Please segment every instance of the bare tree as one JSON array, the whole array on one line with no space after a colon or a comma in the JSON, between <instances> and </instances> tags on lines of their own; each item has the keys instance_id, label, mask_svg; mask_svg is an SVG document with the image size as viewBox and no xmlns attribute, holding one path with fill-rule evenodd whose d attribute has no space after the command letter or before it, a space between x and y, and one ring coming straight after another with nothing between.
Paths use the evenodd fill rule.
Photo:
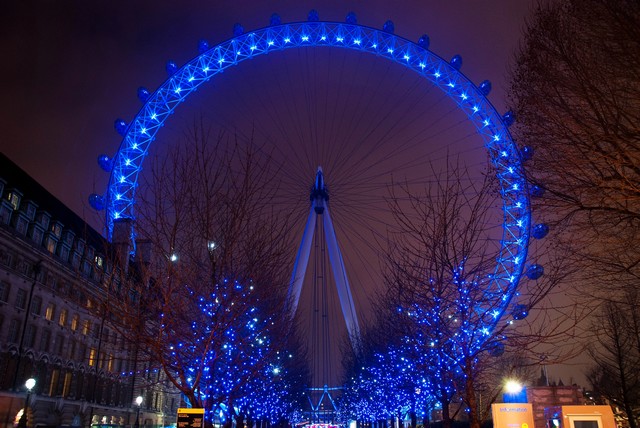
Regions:
<instances>
[{"instance_id":1,"label":"bare tree","mask_svg":"<svg viewBox=\"0 0 640 428\"><path fill-rule=\"evenodd\" d=\"M640 3L633 0L571 0L562 2L550 2L539 6L528 25L512 74L511 96L518 119L514 128L514 134L522 145L533 149L529 172L539 194L546 190L535 208L551 225L562 231L560 243L568 248L582 275L574 279L581 284L579 292L583 297L589 290L599 298L612 296L611 288L601 285L615 280L616 288L637 288L640 277L640 247L636 244L640 236Z\"/></svg>"},{"instance_id":2,"label":"bare tree","mask_svg":"<svg viewBox=\"0 0 640 428\"><path fill-rule=\"evenodd\" d=\"M285 299L293 253L290 239L288 213L273 203L279 184L273 181L274 166L269 157L251 142L238 141L224 134L216 135L206 126L197 123L166 157L155 161L148 183L139 200L135 230L137 241L137 264L128 271L127 283L132 285L111 307L117 325L121 332L138 345L137 358L148 358L148 367L160 367L168 381L183 394L193 407L205 407L210 422L213 411L225 413L229 424L234 417L240 426L244 417L277 416L276 406L288 407L280 401L293 400L292 383L306 381L297 366L291 376L287 376L289 354L304 358L299 349L288 349L297 342L289 336L295 332ZM268 402L273 408L266 410L260 407Z\"/></svg>"},{"instance_id":3,"label":"bare tree","mask_svg":"<svg viewBox=\"0 0 640 428\"><path fill-rule=\"evenodd\" d=\"M640 296L637 291L625 293L625 299L617 302L609 301L603 304L601 311L592 324L595 334L595 340L589 350L593 365L587 376L595 393L603 397L622 410L630 428L637 428L640 419Z\"/></svg>"},{"instance_id":4,"label":"bare tree","mask_svg":"<svg viewBox=\"0 0 640 428\"><path fill-rule=\"evenodd\" d=\"M570 330L557 322L542 326L535 322L515 330L512 323L522 321L541 304L562 279L565 271L559 268L551 270L552 275L533 281L523 276L523 291L509 309L504 311L501 297L487 292L486 288L494 269L500 243L495 231L501 219L494 215L499 199L495 179L491 173L486 174L484 180L474 180L464 168L449 160L441 171L434 167L435 184L418 194L407 185L393 192L389 203L400 230L390 233L391 246L387 275L392 297L414 322L413 336L422 338L422 372L429 376L433 393L441 401L445 426L449 424L448 407L454 395L460 397L466 405L472 428L479 427L490 403L486 396L493 397L497 392L487 384L488 359L497 357L512 343L527 344L532 351L543 339L550 342L565 339ZM484 402L480 403L481 391L484 392ZM513 372L515 366L501 372Z\"/></svg>"}]
</instances>

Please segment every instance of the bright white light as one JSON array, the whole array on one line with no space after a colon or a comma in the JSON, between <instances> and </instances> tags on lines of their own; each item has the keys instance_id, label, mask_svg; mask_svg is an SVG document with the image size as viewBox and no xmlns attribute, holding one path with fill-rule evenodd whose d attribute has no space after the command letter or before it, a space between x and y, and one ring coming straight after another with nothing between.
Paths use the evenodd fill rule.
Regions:
<instances>
[{"instance_id":1,"label":"bright white light","mask_svg":"<svg viewBox=\"0 0 640 428\"><path fill-rule=\"evenodd\" d=\"M139 407L142 404L143 398L142 396L138 396L135 401L136 401L136 403Z\"/></svg>"},{"instance_id":2,"label":"bright white light","mask_svg":"<svg viewBox=\"0 0 640 428\"><path fill-rule=\"evenodd\" d=\"M336 40L341 43L345 40L344 39L343 37L337 37Z\"/></svg>"},{"instance_id":3,"label":"bright white light","mask_svg":"<svg viewBox=\"0 0 640 428\"><path fill-rule=\"evenodd\" d=\"M37 381L33 378L29 378L25 383L25 385L28 391L30 392L33 387L35 386L36 382Z\"/></svg>"},{"instance_id":4,"label":"bright white light","mask_svg":"<svg viewBox=\"0 0 640 428\"><path fill-rule=\"evenodd\" d=\"M172 253L169 258L171 262L176 262L178 259L178 255L176 253Z\"/></svg>"},{"instance_id":5,"label":"bright white light","mask_svg":"<svg viewBox=\"0 0 640 428\"><path fill-rule=\"evenodd\" d=\"M284 41L286 43L290 43L290 38L285 38Z\"/></svg>"},{"instance_id":6,"label":"bright white light","mask_svg":"<svg viewBox=\"0 0 640 428\"><path fill-rule=\"evenodd\" d=\"M268 41L268 46L273 46L274 45L274 41Z\"/></svg>"},{"instance_id":7,"label":"bright white light","mask_svg":"<svg viewBox=\"0 0 640 428\"><path fill-rule=\"evenodd\" d=\"M174 91L174 92L179 94L180 93L182 89L179 87L177 87Z\"/></svg>"},{"instance_id":8,"label":"bright white light","mask_svg":"<svg viewBox=\"0 0 640 428\"><path fill-rule=\"evenodd\" d=\"M505 384L505 388L506 392L513 394L517 394L521 392L523 388L522 384L521 384L515 380L508 380Z\"/></svg>"},{"instance_id":9,"label":"bright white light","mask_svg":"<svg viewBox=\"0 0 640 428\"><path fill-rule=\"evenodd\" d=\"M305 42L309 40L309 36L304 35L303 37L302 35L302 41L306 41Z\"/></svg>"},{"instance_id":10,"label":"bright white light","mask_svg":"<svg viewBox=\"0 0 640 428\"><path fill-rule=\"evenodd\" d=\"M354 44L359 45L361 44L361 40L357 39L355 39L354 42Z\"/></svg>"},{"instance_id":11,"label":"bright white light","mask_svg":"<svg viewBox=\"0 0 640 428\"><path fill-rule=\"evenodd\" d=\"M215 250L217 247L217 243L214 241L209 241L207 245L208 249L211 251Z\"/></svg>"}]
</instances>

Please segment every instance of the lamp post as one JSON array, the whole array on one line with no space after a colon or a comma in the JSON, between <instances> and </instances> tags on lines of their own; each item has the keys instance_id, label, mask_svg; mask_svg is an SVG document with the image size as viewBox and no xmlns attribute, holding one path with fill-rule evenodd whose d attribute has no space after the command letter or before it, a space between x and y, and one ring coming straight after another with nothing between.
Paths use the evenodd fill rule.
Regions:
<instances>
[{"instance_id":1,"label":"lamp post","mask_svg":"<svg viewBox=\"0 0 640 428\"><path fill-rule=\"evenodd\" d=\"M135 424L135 428L139 428L140 425L139 422L140 409L143 399L143 397L142 396L138 396L135 401L137 405L137 412Z\"/></svg>"},{"instance_id":2,"label":"lamp post","mask_svg":"<svg viewBox=\"0 0 640 428\"><path fill-rule=\"evenodd\" d=\"M18 427L21 428L27 428L27 414L29 403L31 391L36 383L36 379L30 378L25 382L25 386L27 390L26 400L25 401L25 405L21 416L19 420Z\"/></svg>"},{"instance_id":3,"label":"lamp post","mask_svg":"<svg viewBox=\"0 0 640 428\"><path fill-rule=\"evenodd\" d=\"M524 387L520 382L513 380L508 380L505 384L505 392L503 396L503 401L506 403L527 403L526 391Z\"/></svg>"}]
</instances>

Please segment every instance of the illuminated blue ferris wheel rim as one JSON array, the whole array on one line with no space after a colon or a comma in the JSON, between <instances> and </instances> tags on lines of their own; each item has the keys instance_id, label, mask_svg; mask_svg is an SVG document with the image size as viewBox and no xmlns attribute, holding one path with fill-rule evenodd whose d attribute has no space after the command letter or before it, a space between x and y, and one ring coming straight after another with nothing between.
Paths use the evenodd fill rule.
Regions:
<instances>
[{"instance_id":1,"label":"illuminated blue ferris wheel rim","mask_svg":"<svg viewBox=\"0 0 640 428\"><path fill-rule=\"evenodd\" d=\"M312 21L272 26L242 34L236 29L235 37L210 48L206 44L200 43L201 53L180 68L171 63L166 66L170 76L152 95L142 89L138 95L145 103L128 126L123 122L115 125L124 136L119 149L110 164L112 168L107 193L103 199L106 210L106 230L110 240L116 219L133 219L136 187L143 161L156 134L170 115L193 91L219 73L248 59L267 53L302 47L332 47L349 49L373 54L412 69L448 95L473 124L488 151L500 183L504 217L501 247L494 272L490 277L484 293L499 303L492 308L495 320L501 317L516 291L527 255L530 224L530 207L527 187L520 154L502 118L485 96L489 92L485 83L478 87L459 71L460 63L459 56L448 62L428 50L428 40L415 43L392 34L393 29L386 23L384 31L352 23Z\"/></svg>"}]
</instances>

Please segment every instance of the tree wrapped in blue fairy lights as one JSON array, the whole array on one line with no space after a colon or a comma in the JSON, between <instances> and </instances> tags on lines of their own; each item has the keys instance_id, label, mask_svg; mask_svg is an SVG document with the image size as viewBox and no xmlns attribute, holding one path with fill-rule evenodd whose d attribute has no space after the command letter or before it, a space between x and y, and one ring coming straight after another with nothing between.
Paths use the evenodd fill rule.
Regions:
<instances>
[{"instance_id":1,"label":"tree wrapped in blue fairy lights","mask_svg":"<svg viewBox=\"0 0 640 428\"><path fill-rule=\"evenodd\" d=\"M473 428L480 425L478 393L482 371L487 368L480 363L504 348L503 342L513 319L520 319L530 307L529 303L516 302L510 306L521 311L506 311L508 294L491 286L495 267L495 260L500 251L502 232L492 226L501 222L491 217L499 200L492 172L486 172L484 181L475 179L457 164L448 160L442 171L432 165L435 182L427 189L418 189L411 182L391 187L390 207L398 226L389 233L389 254L386 272L387 293L379 300L387 304L378 310L380 318L364 338L360 355L353 358L347 382L350 388L345 395L346 402L359 403L371 396L373 402L364 407L374 406L370 415L355 414L353 416L380 419L411 418L414 424L416 412L428 415L436 402L441 410L444 427L450 426L455 413L464 407ZM536 299L549 290L540 286ZM370 339L382 333L385 339Z\"/></svg>"},{"instance_id":2,"label":"tree wrapped in blue fairy lights","mask_svg":"<svg viewBox=\"0 0 640 428\"><path fill-rule=\"evenodd\" d=\"M212 130L202 123L194 126L186 138L153 166L146 193L140 201L136 223L137 251L134 265L128 270L127 283L132 284L128 296L111 305L114 326L137 345L137 364L161 369L165 382L177 388L187 406L204 408L207 422L217 421L230 425L234 419L238 427L246 420L262 419L275 422L294 410L300 384L306 380L295 329L286 309L285 300L293 245L289 240L289 213L275 209L270 202L279 185L271 179L268 159L248 141L241 141L221 135L211 139ZM136 388L145 389L141 376L135 379Z\"/></svg>"}]
</instances>

